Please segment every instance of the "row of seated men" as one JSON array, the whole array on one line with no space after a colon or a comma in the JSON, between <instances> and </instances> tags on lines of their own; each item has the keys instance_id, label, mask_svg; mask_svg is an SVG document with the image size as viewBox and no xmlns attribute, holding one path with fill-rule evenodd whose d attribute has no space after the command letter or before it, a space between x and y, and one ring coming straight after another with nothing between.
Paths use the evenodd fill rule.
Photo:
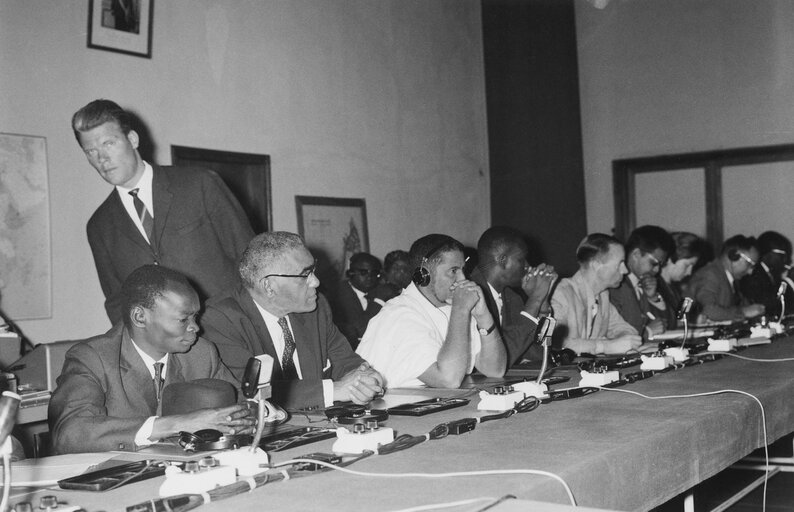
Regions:
<instances>
[{"instance_id":1,"label":"row of seated men","mask_svg":"<svg viewBox=\"0 0 794 512\"><path fill-rule=\"evenodd\" d=\"M527 249L518 232L495 227L481 236L478 266L467 280L463 245L449 236L434 234L419 238L410 248L411 282L369 321L356 352L334 323L328 302L319 293L314 258L298 234L268 231L255 237L239 205L216 174L206 170L156 166L143 161L138 150L140 141L127 112L112 101L98 99L79 110L72 118L72 131L92 167L115 188L88 221L87 234L113 326L110 331L75 345L68 353L48 409L53 453L135 449L180 432L212 428L227 434L251 433L255 425L253 412L240 396L226 406L166 412L169 393L181 384L215 382L237 389L248 358L267 353L276 361L272 378L273 402L289 410L323 408L339 401L366 403L389 388L418 385L455 388L475 369L486 376L499 377L516 361L537 358L532 342L539 315L553 313L566 329L564 344L579 352L608 353L625 352L641 344L641 337L609 301L607 289L617 287L637 260L652 269L637 272L647 297L656 298L643 274L665 268L671 249L627 248L609 235L589 235L575 252L581 269L571 278L561 280L551 294L558 277L551 266L527 267ZM730 263L721 279L742 277L732 270L751 267L759 258L754 247L737 246L725 254Z\"/></svg>"}]
</instances>

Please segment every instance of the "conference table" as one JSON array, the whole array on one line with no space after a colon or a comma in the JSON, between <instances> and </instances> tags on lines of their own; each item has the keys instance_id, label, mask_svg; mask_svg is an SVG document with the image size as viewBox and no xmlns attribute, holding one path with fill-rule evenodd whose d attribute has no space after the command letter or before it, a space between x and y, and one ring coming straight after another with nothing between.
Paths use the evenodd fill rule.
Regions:
<instances>
[{"instance_id":1,"label":"conference table","mask_svg":"<svg viewBox=\"0 0 794 512\"><path fill-rule=\"evenodd\" d=\"M478 505L467 504L443 510L481 510L487 500L510 495L525 501L553 503L564 509L571 503L562 484L550 476L523 473L519 470L539 470L555 474L568 484L579 506L610 510L645 511L660 505L733 464L756 449L794 431L794 361L776 361L794 357L794 338L779 338L771 344L749 347L736 355L776 362L757 362L726 356L714 361L669 371L611 390L604 389L586 396L542 404L532 411L478 424L473 431L425 442L396 453L370 456L348 467L362 474L325 471L294 479L269 483L251 492L200 506L206 512L236 510L275 510L382 511L482 498ZM470 398L467 406L418 417L392 415L383 425L400 434L422 435L444 422L493 414L477 410L479 388L489 390L501 380L475 379L461 389L390 389L391 396L421 399L429 396ZM128 506L156 497L163 476L103 493L90 493L64 490L38 491L33 498L49 491L68 503L80 504L88 510L124 510ZM274 464L313 452L331 452L332 439L269 454ZM293 415L291 423L333 427L320 416ZM577 386L578 370L560 368L553 375L571 375L571 382L556 385L553 389ZM655 397L712 393L705 397L649 399L628 392ZM472 473L432 478L409 474ZM514 381L527 373L510 371L504 381ZM137 454L109 455L132 460ZM635 366L620 373L638 371ZM26 498L18 494L12 502Z\"/></svg>"}]
</instances>

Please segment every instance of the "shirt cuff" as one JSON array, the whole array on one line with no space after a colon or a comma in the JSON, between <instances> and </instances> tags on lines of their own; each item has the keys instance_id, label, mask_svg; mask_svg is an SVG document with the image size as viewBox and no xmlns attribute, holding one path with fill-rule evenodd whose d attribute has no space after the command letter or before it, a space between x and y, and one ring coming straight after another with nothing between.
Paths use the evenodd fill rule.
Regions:
<instances>
[{"instance_id":1,"label":"shirt cuff","mask_svg":"<svg viewBox=\"0 0 794 512\"><path fill-rule=\"evenodd\" d=\"M539 324L539 319L533 316L525 311L521 311L520 314L533 322L537 325Z\"/></svg>"},{"instance_id":2,"label":"shirt cuff","mask_svg":"<svg viewBox=\"0 0 794 512\"><path fill-rule=\"evenodd\" d=\"M333 381L330 379L322 379L324 403L325 407L329 407L333 405L334 401L334 390Z\"/></svg>"},{"instance_id":3,"label":"shirt cuff","mask_svg":"<svg viewBox=\"0 0 794 512\"><path fill-rule=\"evenodd\" d=\"M154 421L158 417L152 416L147 419L139 429L135 435L134 442L136 446L148 446L155 443L150 438L152 434Z\"/></svg>"},{"instance_id":4,"label":"shirt cuff","mask_svg":"<svg viewBox=\"0 0 794 512\"><path fill-rule=\"evenodd\" d=\"M374 298L373 301L381 306L385 306L386 302L383 300L379 298Z\"/></svg>"}]
</instances>

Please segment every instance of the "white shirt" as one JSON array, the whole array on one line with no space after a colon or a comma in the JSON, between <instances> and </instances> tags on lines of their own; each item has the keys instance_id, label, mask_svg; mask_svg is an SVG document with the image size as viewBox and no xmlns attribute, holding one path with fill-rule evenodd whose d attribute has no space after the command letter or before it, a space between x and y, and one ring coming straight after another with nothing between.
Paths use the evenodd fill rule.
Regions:
<instances>
[{"instance_id":1,"label":"white shirt","mask_svg":"<svg viewBox=\"0 0 794 512\"><path fill-rule=\"evenodd\" d=\"M152 182L153 178L153 169L150 164L144 162L144 170L143 174L137 183L131 188L127 188L120 186L115 187L125 209L144 238L150 243L144 229L134 205L134 198L128 193L137 187L139 197L146 207L151 217L154 218Z\"/></svg>"},{"instance_id":2,"label":"white shirt","mask_svg":"<svg viewBox=\"0 0 794 512\"><path fill-rule=\"evenodd\" d=\"M387 387L416 387L425 385L418 377L437 361L438 354L446 338L451 310L451 306L447 305L437 308L411 283L400 295L390 300L370 322L357 350L360 355L385 378ZM473 316L470 325L470 358L467 374L473 370L475 360L481 349L481 339Z\"/></svg>"},{"instance_id":3,"label":"white shirt","mask_svg":"<svg viewBox=\"0 0 794 512\"><path fill-rule=\"evenodd\" d=\"M363 311L366 311L368 305L367 302L366 294L362 291L358 289L349 282L347 283L351 288L357 297L361 306Z\"/></svg>"}]
</instances>

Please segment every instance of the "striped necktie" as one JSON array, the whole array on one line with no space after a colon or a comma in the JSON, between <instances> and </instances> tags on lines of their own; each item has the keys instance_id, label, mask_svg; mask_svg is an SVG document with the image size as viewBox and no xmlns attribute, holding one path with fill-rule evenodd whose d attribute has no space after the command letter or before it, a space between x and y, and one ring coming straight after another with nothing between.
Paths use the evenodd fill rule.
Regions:
<instances>
[{"instance_id":1,"label":"striped necktie","mask_svg":"<svg viewBox=\"0 0 794 512\"><path fill-rule=\"evenodd\" d=\"M142 200L138 197L139 189L136 188L128 192L133 198L134 205L140 221L143 227L150 245L152 245L153 227L153 218L146 207Z\"/></svg>"},{"instance_id":2,"label":"striped necktie","mask_svg":"<svg viewBox=\"0 0 794 512\"><path fill-rule=\"evenodd\" d=\"M296 348L296 344L289 326L286 317L282 317L278 319L278 325L282 328L284 341L284 350L281 361L282 370L285 380L297 380L298 376L293 357Z\"/></svg>"}]
</instances>

